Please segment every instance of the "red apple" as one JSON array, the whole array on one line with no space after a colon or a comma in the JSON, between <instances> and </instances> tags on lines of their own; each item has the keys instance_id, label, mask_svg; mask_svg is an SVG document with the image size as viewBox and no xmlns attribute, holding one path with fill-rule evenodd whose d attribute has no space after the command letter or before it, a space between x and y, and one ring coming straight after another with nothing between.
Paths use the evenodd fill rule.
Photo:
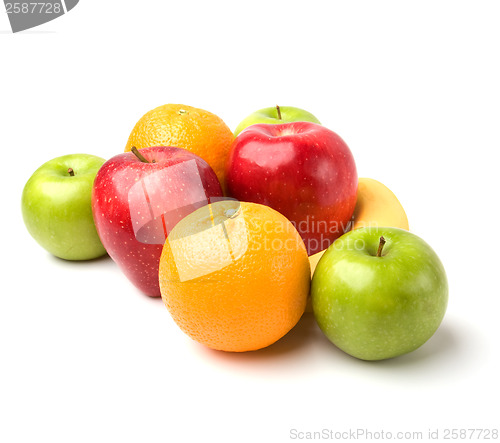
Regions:
<instances>
[{"instance_id":1,"label":"red apple","mask_svg":"<svg viewBox=\"0 0 500 443\"><path fill-rule=\"evenodd\" d=\"M136 287L146 294L155 297L160 296L158 275L159 261L166 236L179 220L196 209L209 203L212 197L222 197L222 190L216 175L209 165L198 156L186 150L174 147L152 147L120 154L105 162L98 172L94 182L92 197L92 210L98 234L107 252Z\"/></svg>"},{"instance_id":2,"label":"red apple","mask_svg":"<svg viewBox=\"0 0 500 443\"><path fill-rule=\"evenodd\" d=\"M229 194L238 200L260 203L271 207L285 215L295 226L301 235L310 255L325 249L349 228L356 201L358 179L354 159L350 150L346 144L337 134L323 126L307 122L294 122L283 124L257 124L250 126L240 133L233 143L230 152L227 170L227 181Z\"/></svg>"}]
</instances>

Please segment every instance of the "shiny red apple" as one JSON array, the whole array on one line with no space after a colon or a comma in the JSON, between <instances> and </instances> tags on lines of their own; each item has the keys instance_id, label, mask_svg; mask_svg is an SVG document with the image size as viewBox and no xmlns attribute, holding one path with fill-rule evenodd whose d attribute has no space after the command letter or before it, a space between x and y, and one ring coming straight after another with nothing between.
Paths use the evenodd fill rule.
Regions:
<instances>
[{"instance_id":1,"label":"shiny red apple","mask_svg":"<svg viewBox=\"0 0 500 443\"><path fill-rule=\"evenodd\" d=\"M356 201L358 180L354 158L349 148L339 135L323 126L307 122L293 122L284 124L257 124L248 127L238 135L231 147L227 168L227 180L229 195L239 200L265 204L279 211L291 221L301 235L310 255L325 249L349 228Z\"/></svg>"},{"instance_id":2,"label":"shiny red apple","mask_svg":"<svg viewBox=\"0 0 500 443\"><path fill-rule=\"evenodd\" d=\"M101 166L94 181L92 197L92 209L95 223L100 239L108 253L134 285L147 295L155 297L160 296L158 275L159 261L166 236L179 220L196 209L209 203L212 197L222 197L222 190L215 173L207 163L196 155L186 150L174 147L150 147L116 155Z\"/></svg>"}]
</instances>

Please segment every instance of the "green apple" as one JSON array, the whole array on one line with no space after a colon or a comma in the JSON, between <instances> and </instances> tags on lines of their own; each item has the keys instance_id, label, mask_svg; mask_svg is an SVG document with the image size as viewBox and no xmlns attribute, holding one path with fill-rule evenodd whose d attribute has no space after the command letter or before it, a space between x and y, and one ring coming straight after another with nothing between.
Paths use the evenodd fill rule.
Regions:
<instances>
[{"instance_id":1,"label":"green apple","mask_svg":"<svg viewBox=\"0 0 500 443\"><path fill-rule=\"evenodd\" d=\"M105 160L96 156L84 154L74 154L58 157L45 163L35 171L26 184L22 194L22 213L25 224L29 232L38 243L49 252L58 257L69 260L86 260L100 257L106 253L97 233L94 223L91 204L92 189L95 176Z\"/></svg>"},{"instance_id":2,"label":"green apple","mask_svg":"<svg viewBox=\"0 0 500 443\"><path fill-rule=\"evenodd\" d=\"M274 107L270 107L259 110L246 117L244 120L240 122L235 131L234 134L236 136L247 127L256 124L278 124L302 121L320 124L319 120L309 112L299 108L288 106L278 106Z\"/></svg>"},{"instance_id":3,"label":"green apple","mask_svg":"<svg viewBox=\"0 0 500 443\"><path fill-rule=\"evenodd\" d=\"M448 286L445 271L439 258L430 246L419 237L404 229L382 228L362 228L348 232L338 239L329 247L320 260L313 275L311 291L313 312L322 331L341 350L362 360L379 360L395 357L415 350L427 341L438 328L445 314L448 298Z\"/></svg>"}]
</instances>

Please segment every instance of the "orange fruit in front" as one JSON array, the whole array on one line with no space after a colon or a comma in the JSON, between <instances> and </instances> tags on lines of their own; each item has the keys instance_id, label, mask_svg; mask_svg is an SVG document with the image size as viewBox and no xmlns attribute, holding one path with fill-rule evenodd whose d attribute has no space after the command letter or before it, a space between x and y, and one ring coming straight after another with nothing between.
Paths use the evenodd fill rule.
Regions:
<instances>
[{"instance_id":1,"label":"orange fruit in front","mask_svg":"<svg viewBox=\"0 0 500 443\"><path fill-rule=\"evenodd\" d=\"M261 349L277 341L293 328L304 312L311 281L309 262L305 246L299 234L289 220L276 211L264 205L231 201L221 201L202 207L181 220L173 229L167 239L162 252L159 269L159 279L162 298L171 315L179 327L193 339L213 349L240 352Z\"/></svg>"},{"instance_id":2,"label":"orange fruit in front","mask_svg":"<svg viewBox=\"0 0 500 443\"><path fill-rule=\"evenodd\" d=\"M142 116L133 128L124 151L129 152L134 145L138 149L155 146L172 146L186 149L201 157L212 167L223 187L225 186L224 171L229 149L234 137L233 133L221 118L205 110L179 104L167 104L151 110Z\"/></svg>"}]
</instances>

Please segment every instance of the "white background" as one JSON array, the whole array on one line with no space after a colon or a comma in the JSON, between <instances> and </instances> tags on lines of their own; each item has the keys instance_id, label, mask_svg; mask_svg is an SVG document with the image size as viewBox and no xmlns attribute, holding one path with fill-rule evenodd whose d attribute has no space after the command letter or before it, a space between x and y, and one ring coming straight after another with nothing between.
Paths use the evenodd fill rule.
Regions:
<instances>
[{"instance_id":1,"label":"white background","mask_svg":"<svg viewBox=\"0 0 500 443\"><path fill-rule=\"evenodd\" d=\"M2 206L0 325L0 442L190 442L211 440L225 442L287 442L298 432L329 430L340 432L352 430L423 432L460 428L498 428L499 321L498 156L500 145L500 6L499 2L303 1L100 1L84 0L64 17L24 33L11 34L6 14L0 12L0 126ZM222 117L232 129L251 111L277 104L306 108L345 139L356 158L359 175L379 179L393 190L406 208L412 230L432 245L444 263L449 278L450 302L443 324L431 340L412 354L380 363L361 362L340 352L323 337L308 314L290 334L266 350L243 354L216 353L193 342L176 327L161 301L141 295L108 258L81 264L51 258L28 234L21 218L20 201L23 185L40 164L62 154L85 152L108 158L122 152L133 125L146 111L164 103L181 103L206 109Z\"/></svg>"}]
</instances>

